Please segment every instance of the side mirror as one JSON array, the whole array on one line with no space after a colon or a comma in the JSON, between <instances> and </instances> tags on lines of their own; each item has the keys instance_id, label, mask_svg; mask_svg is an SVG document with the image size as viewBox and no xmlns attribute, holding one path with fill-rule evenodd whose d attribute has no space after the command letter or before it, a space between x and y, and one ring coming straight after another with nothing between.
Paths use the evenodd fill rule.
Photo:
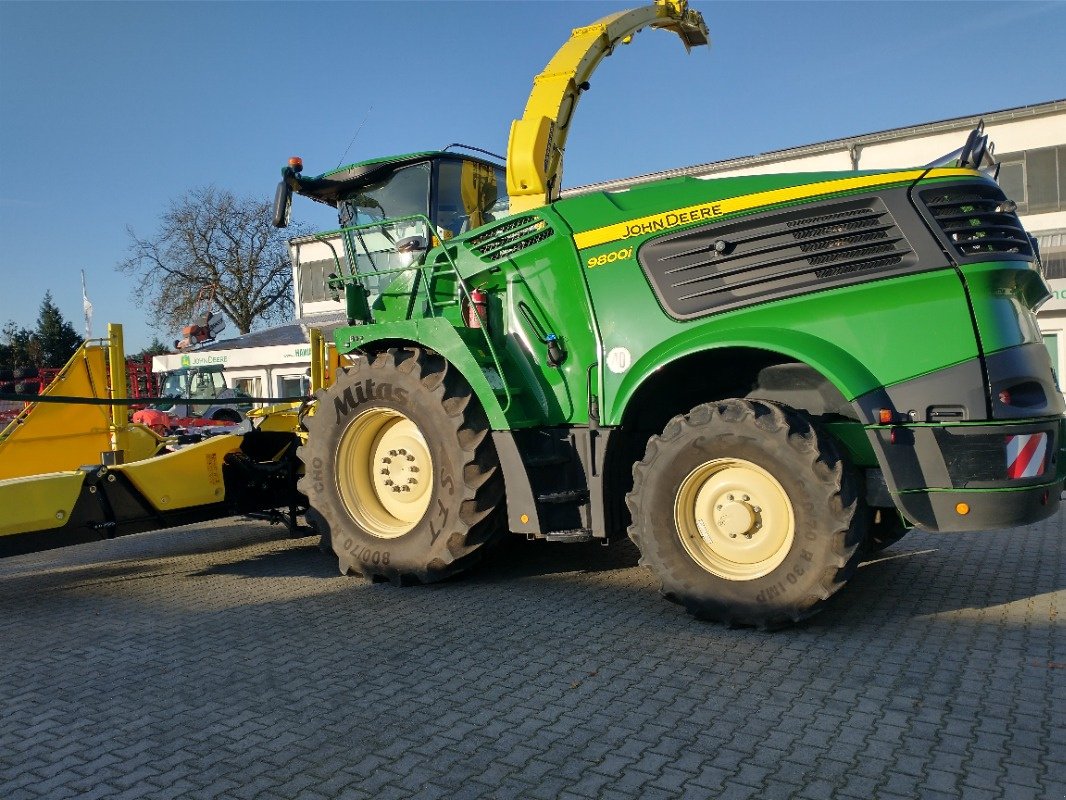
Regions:
<instances>
[{"instance_id":1,"label":"side mirror","mask_svg":"<svg viewBox=\"0 0 1066 800\"><path fill-rule=\"evenodd\" d=\"M424 237L415 235L403 238L396 242L394 246L398 254L402 266L406 267L419 262L429 248L428 240Z\"/></svg>"},{"instance_id":2,"label":"side mirror","mask_svg":"<svg viewBox=\"0 0 1066 800\"><path fill-rule=\"evenodd\" d=\"M292 198L292 190L287 181L283 178L279 183L275 195L273 215L273 225L277 228L284 228L288 226L291 218Z\"/></svg>"}]
</instances>

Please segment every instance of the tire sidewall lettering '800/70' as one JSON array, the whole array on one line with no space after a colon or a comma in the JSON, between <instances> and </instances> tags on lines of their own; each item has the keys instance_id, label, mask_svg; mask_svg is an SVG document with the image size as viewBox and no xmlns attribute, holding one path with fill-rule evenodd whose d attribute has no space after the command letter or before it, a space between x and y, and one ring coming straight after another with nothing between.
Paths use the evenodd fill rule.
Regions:
<instances>
[{"instance_id":1,"label":"tire sidewall lettering '800/70'","mask_svg":"<svg viewBox=\"0 0 1066 800\"><path fill-rule=\"evenodd\" d=\"M342 548L353 556L356 560L365 565L382 566L389 566L391 558L391 552L387 550L373 550L372 548L360 545L349 536L340 544Z\"/></svg>"}]
</instances>

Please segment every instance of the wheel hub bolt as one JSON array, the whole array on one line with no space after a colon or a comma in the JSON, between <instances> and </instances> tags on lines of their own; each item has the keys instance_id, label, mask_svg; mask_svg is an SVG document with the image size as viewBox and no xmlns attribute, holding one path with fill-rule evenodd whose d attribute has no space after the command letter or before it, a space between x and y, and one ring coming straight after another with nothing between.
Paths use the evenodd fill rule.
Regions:
<instances>
[{"instance_id":1,"label":"wheel hub bolt","mask_svg":"<svg viewBox=\"0 0 1066 800\"><path fill-rule=\"evenodd\" d=\"M408 454L406 458L408 462L412 462L415 461L415 456Z\"/></svg>"},{"instance_id":2,"label":"wheel hub bolt","mask_svg":"<svg viewBox=\"0 0 1066 800\"><path fill-rule=\"evenodd\" d=\"M390 450L389 453L390 456L397 456L398 454L399 453L395 450Z\"/></svg>"},{"instance_id":3,"label":"wheel hub bolt","mask_svg":"<svg viewBox=\"0 0 1066 800\"><path fill-rule=\"evenodd\" d=\"M417 485L417 480L414 478L409 478L408 480L408 484L415 485Z\"/></svg>"},{"instance_id":4,"label":"wheel hub bolt","mask_svg":"<svg viewBox=\"0 0 1066 800\"><path fill-rule=\"evenodd\" d=\"M384 481L384 485L389 486L395 485L394 484L394 483L391 479L387 479Z\"/></svg>"},{"instance_id":5,"label":"wheel hub bolt","mask_svg":"<svg viewBox=\"0 0 1066 800\"><path fill-rule=\"evenodd\" d=\"M399 455L407 455L407 451L404 449L400 449L398 452Z\"/></svg>"},{"instance_id":6,"label":"wheel hub bolt","mask_svg":"<svg viewBox=\"0 0 1066 800\"><path fill-rule=\"evenodd\" d=\"M382 459L382 463L385 464L390 464L392 463L392 459L388 457L383 457Z\"/></svg>"}]
</instances>

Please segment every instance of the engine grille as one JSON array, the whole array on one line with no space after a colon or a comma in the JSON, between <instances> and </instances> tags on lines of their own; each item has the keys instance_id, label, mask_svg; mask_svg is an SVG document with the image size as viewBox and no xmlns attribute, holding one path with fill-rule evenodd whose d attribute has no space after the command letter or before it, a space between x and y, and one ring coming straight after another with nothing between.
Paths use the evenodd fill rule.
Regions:
<instances>
[{"instance_id":1,"label":"engine grille","mask_svg":"<svg viewBox=\"0 0 1066 800\"><path fill-rule=\"evenodd\" d=\"M550 238L554 232L547 222L534 216L508 220L466 241L466 245L481 259L491 263L510 257L521 251Z\"/></svg>"},{"instance_id":2,"label":"engine grille","mask_svg":"<svg viewBox=\"0 0 1066 800\"><path fill-rule=\"evenodd\" d=\"M758 215L730 223L720 223L653 240L640 249L638 259L668 313L680 319L865 280L876 273L905 271L917 264L917 257L881 197L871 196Z\"/></svg>"},{"instance_id":3,"label":"engine grille","mask_svg":"<svg viewBox=\"0 0 1066 800\"><path fill-rule=\"evenodd\" d=\"M958 254L970 259L990 254L1009 255L1028 258L1034 256L1030 240L1014 210L1014 206L997 187L985 184L969 184L927 190L920 193L921 200L939 229Z\"/></svg>"}]
</instances>

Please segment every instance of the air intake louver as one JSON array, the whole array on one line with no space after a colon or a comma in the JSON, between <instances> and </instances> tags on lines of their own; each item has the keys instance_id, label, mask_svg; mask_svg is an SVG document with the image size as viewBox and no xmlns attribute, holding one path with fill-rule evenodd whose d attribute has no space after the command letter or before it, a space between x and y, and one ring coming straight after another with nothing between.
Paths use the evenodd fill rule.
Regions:
<instances>
[{"instance_id":1,"label":"air intake louver","mask_svg":"<svg viewBox=\"0 0 1066 800\"><path fill-rule=\"evenodd\" d=\"M865 197L751 217L731 223L717 224L651 241L639 250L639 260L668 312L680 319L869 279L882 270L893 274L913 266L918 260L884 203L877 197Z\"/></svg>"},{"instance_id":2,"label":"air intake louver","mask_svg":"<svg viewBox=\"0 0 1066 800\"><path fill-rule=\"evenodd\" d=\"M925 190L919 195L938 226L960 255L970 258L993 254L1008 254L1031 257L1033 253L1029 238L1014 211L1015 205L995 186L980 184Z\"/></svg>"},{"instance_id":3,"label":"air intake louver","mask_svg":"<svg viewBox=\"0 0 1066 800\"><path fill-rule=\"evenodd\" d=\"M531 216L508 220L470 239L466 243L475 254L485 261L493 262L510 257L523 250L549 238L553 233L552 228L542 219Z\"/></svg>"}]
</instances>

